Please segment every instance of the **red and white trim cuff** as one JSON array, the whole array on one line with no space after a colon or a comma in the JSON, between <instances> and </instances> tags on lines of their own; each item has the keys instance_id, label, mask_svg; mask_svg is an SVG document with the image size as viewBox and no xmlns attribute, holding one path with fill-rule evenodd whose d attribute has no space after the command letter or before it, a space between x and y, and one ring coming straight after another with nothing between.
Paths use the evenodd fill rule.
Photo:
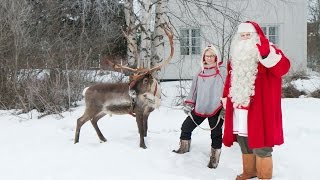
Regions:
<instances>
[{"instance_id":1,"label":"red and white trim cuff","mask_svg":"<svg viewBox=\"0 0 320 180\"><path fill-rule=\"evenodd\" d=\"M270 68L274 66L281 60L282 56L281 54L276 54L275 49L274 47L270 46L270 52L268 56L264 59L261 59L259 60L262 65L268 68Z\"/></svg>"}]
</instances>

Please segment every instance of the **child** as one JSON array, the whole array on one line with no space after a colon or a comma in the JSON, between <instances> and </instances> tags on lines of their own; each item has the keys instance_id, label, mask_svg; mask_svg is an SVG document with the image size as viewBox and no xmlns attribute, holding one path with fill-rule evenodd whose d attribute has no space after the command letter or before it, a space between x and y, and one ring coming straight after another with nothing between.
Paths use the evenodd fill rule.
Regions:
<instances>
[{"instance_id":1,"label":"child","mask_svg":"<svg viewBox=\"0 0 320 180\"><path fill-rule=\"evenodd\" d=\"M220 99L222 96L224 84L224 79L220 71L219 66L222 64L218 50L213 45L209 45L204 49L201 60L201 70L194 78L192 84L191 89L185 103L184 111L188 115L182 125L181 129L180 144L180 149L172 151L179 154L189 152L190 148L191 139L192 131L207 118L211 129L211 155L210 160L208 166L210 168L216 168L218 165L221 151L222 143L222 131L223 119L219 119L219 115L222 108L222 105Z\"/></svg>"}]
</instances>

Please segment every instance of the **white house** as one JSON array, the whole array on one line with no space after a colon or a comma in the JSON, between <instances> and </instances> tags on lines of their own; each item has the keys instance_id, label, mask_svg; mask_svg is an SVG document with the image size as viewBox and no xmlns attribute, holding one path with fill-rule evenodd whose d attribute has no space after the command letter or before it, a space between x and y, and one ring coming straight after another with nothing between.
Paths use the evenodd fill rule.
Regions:
<instances>
[{"instance_id":1,"label":"white house","mask_svg":"<svg viewBox=\"0 0 320 180\"><path fill-rule=\"evenodd\" d=\"M175 79L191 79L195 73L199 71L200 56L203 48L209 44L214 44L220 48L225 62L228 60L228 47L233 33L239 23L248 20L258 22L263 29L269 40L281 48L291 61L291 67L290 72L306 70L307 64L307 0L223 0L225 1L211 0L198 1L192 4L182 0L168 0L168 6L169 16L174 27L177 35L174 42L175 48L174 56L169 65L162 69L159 77L166 80ZM168 44L167 42L164 54L165 57L169 52Z\"/></svg>"}]
</instances>

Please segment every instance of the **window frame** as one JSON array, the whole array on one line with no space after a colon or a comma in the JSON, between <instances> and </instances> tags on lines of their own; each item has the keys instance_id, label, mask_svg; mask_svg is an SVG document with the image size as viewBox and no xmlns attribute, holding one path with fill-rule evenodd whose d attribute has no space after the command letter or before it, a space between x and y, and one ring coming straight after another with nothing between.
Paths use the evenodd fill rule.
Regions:
<instances>
[{"instance_id":1,"label":"window frame","mask_svg":"<svg viewBox=\"0 0 320 180\"><path fill-rule=\"evenodd\" d=\"M201 53L201 29L197 27L193 27L189 28L180 28L180 35L179 39L180 43L180 55L188 56L189 55L200 55Z\"/></svg>"}]
</instances>

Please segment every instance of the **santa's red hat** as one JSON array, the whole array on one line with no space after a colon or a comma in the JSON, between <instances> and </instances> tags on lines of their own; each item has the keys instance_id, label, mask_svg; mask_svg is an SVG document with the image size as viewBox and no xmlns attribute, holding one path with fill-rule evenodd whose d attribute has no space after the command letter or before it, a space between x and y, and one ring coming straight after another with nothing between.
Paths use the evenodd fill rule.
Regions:
<instances>
[{"instance_id":1,"label":"santa's red hat","mask_svg":"<svg viewBox=\"0 0 320 180\"><path fill-rule=\"evenodd\" d=\"M251 23L255 28L257 32L257 34L261 37L266 38L264 33L260 26L255 22L251 21L246 21L247 23Z\"/></svg>"},{"instance_id":2,"label":"santa's red hat","mask_svg":"<svg viewBox=\"0 0 320 180\"><path fill-rule=\"evenodd\" d=\"M245 22L240 24L238 27L237 33L248 32L256 33L260 36L259 37L265 38L265 35L263 31L259 25L255 22L251 21L247 21Z\"/></svg>"}]
</instances>

